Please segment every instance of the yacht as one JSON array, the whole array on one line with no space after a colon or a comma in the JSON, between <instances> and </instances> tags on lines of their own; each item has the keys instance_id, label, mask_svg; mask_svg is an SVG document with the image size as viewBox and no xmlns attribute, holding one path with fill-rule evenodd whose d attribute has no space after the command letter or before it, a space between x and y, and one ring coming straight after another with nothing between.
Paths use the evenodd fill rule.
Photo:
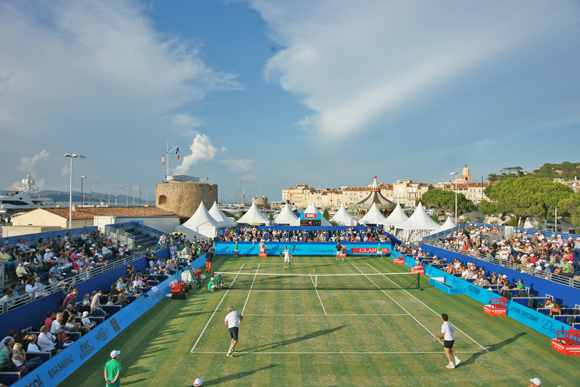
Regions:
<instances>
[{"instance_id":1,"label":"yacht","mask_svg":"<svg viewBox=\"0 0 580 387\"><path fill-rule=\"evenodd\" d=\"M35 181L27 174L27 177L21 181L23 186L19 189L5 191L5 194L0 194L0 215L12 215L16 213L29 211L34 209L46 207L46 208L55 207L55 203L53 199L49 197L45 197L38 195L38 190L34 188Z\"/></svg>"}]
</instances>

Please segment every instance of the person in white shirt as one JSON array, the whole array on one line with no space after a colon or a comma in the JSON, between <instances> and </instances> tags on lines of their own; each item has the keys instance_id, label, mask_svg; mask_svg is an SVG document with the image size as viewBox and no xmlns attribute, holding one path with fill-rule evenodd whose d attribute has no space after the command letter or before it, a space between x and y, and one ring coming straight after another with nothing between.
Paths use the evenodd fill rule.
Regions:
<instances>
[{"instance_id":1,"label":"person in white shirt","mask_svg":"<svg viewBox=\"0 0 580 387\"><path fill-rule=\"evenodd\" d=\"M50 332L52 333L50 334L56 335L59 330L64 329L63 319L63 315L62 313L58 313L55 320L53 321Z\"/></svg>"},{"instance_id":2,"label":"person in white shirt","mask_svg":"<svg viewBox=\"0 0 580 387\"><path fill-rule=\"evenodd\" d=\"M88 318L89 312L85 311L82 315L81 321L84 327L88 328L89 330L96 326L96 322L92 321Z\"/></svg>"},{"instance_id":3,"label":"person in white shirt","mask_svg":"<svg viewBox=\"0 0 580 387\"><path fill-rule=\"evenodd\" d=\"M228 352L226 357L234 357L235 347L238 341L238 336L239 324L243 318L243 317L239 312L234 309L234 306L228 306L228 314L225 319L224 324L228 326L231 338L231 344Z\"/></svg>"},{"instance_id":4,"label":"person in white shirt","mask_svg":"<svg viewBox=\"0 0 580 387\"><path fill-rule=\"evenodd\" d=\"M287 264L289 267L290 270L291 268L291 261L290 263L291 254L286 246L282 254L284 257L284 270L288 269L287 268Z\"/></svg>"},{"instance_id":5,"label":"person in white shirt","mask_svg":"<svg viewBox=\"0 0 580 387\"><path fill-rule=\"evenodd\" d=\"M443 322L439 339L444 339L444 350L447 357L450 363L445 367L452 369L459 365L460 361L456 354L452 349L454 342L453 328L451 324L448 320L448 315L444 313L441 316ZM455 356L454 357L455 363L454 365L451 355Z\"/></svg>"}]
</instances>

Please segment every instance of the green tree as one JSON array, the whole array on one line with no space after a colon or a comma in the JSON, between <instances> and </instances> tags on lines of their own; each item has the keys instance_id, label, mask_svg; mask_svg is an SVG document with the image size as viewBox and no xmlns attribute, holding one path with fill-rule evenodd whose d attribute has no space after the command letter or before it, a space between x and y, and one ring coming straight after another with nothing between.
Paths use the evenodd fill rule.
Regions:
<instances>
[{"instance_id":1,"label":"green tree","mask_svg":"<svg viewBox=\"0 0 580 387\"><path fill-rule=\"evenodd\" d=\"M580 227L580 192L578 192L573 195L567 198L563 199L558 203L559 215L565 216L572 223L577 227Z\"/></svg>"},{"instance_id":2,"label":"green tree","mask_svg":"<svg viewBox=\"0 0 580 387\"><path fill-rule=\"evenodd\" d=\"M242 218L245 213L244 211L241 211L238 216L238 220Z\"/></svg>"},{"instance_id":3,"label":"green tree","mask_svg":"<svg viewBox=\"0 0 580 387\"><path fill-rule=\"evenodd\" d=\"M573 191L570 187L559 183L554 183L548 180L537 178L530 176L526 176L516 179L508 179L489 186L484 190L485 194L492 202L484 201L479 210L485 215L512 215L517 217L519 226L523 227L525 220L529 217L548 218L554 216L554 208L557 207L560 201L570 197Z\"/></svg>"},{"instance_id":4,"label":"green tree","mask_svg":"<svg viewBox=\"0 0 580 387\"><path fill-rule=\"evenodd\" d=\"M268 218L270 222L271 220L271 223L274 219L273 213L270 212Z\"/></svg>"},{"instance_id":5,"label":"green tree","mask_svg":"<svg viewBox=\"0 0 580 387\"><path fill-rule=\"evenodd\" d=\"M328 221L330 217L327 208L325 208L323 212L323 215L322 216Z\"/></svg>"},{"instance_id":6,"label":"green tree","mask_svg":"<svg viewBox=\"0 0 580 387\"><path fill-rule=\"evenodd\" d=\"M455 192L451 191L446 191L438 189L428 191L422 195L421 199L416 201L416 205L422 203L427 208L432 208L437 210L437 215L441 215L446 211L455 211ZM458 192L457 199L458 215L472 211L474 205L472 201L466 198L464 194Z\"/></svg>"}]
</instances>

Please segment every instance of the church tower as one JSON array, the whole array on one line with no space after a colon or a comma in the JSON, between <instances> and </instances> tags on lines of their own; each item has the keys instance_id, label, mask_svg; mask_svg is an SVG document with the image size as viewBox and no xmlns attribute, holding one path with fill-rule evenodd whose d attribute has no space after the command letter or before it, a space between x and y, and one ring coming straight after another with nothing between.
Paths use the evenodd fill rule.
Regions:
<instances>
[{"instance_id":1,"label":"church tower","mask_svg":"<svg viewBox=\"0 0 580 387\"><path fill-rule=\"evenodd\" d=\"M465 167L463 169L461 178L466 180L469 185L470 182L470 173L469 169L465 163Z\"/></svg>"}]
</instances>

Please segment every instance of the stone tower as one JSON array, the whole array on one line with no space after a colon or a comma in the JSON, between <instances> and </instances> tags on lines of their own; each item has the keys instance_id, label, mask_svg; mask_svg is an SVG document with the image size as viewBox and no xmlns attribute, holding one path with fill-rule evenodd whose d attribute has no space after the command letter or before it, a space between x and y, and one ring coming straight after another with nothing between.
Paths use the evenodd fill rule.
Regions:
<instances>
[{"instance_id":1,"label":"stone tower","mask_svg":"<svg viewBox=\"0 0 580 387\"><path fill-rule=\"evenodd\" d=\"M174 212L179 215L187 217L191 217L198 208L202 201L208 210L218 199L218 186L214 184L195 182L190 182L176 181L174 182L164 182L156 184L156 207Z\"/></svg>"}]
</instances>

